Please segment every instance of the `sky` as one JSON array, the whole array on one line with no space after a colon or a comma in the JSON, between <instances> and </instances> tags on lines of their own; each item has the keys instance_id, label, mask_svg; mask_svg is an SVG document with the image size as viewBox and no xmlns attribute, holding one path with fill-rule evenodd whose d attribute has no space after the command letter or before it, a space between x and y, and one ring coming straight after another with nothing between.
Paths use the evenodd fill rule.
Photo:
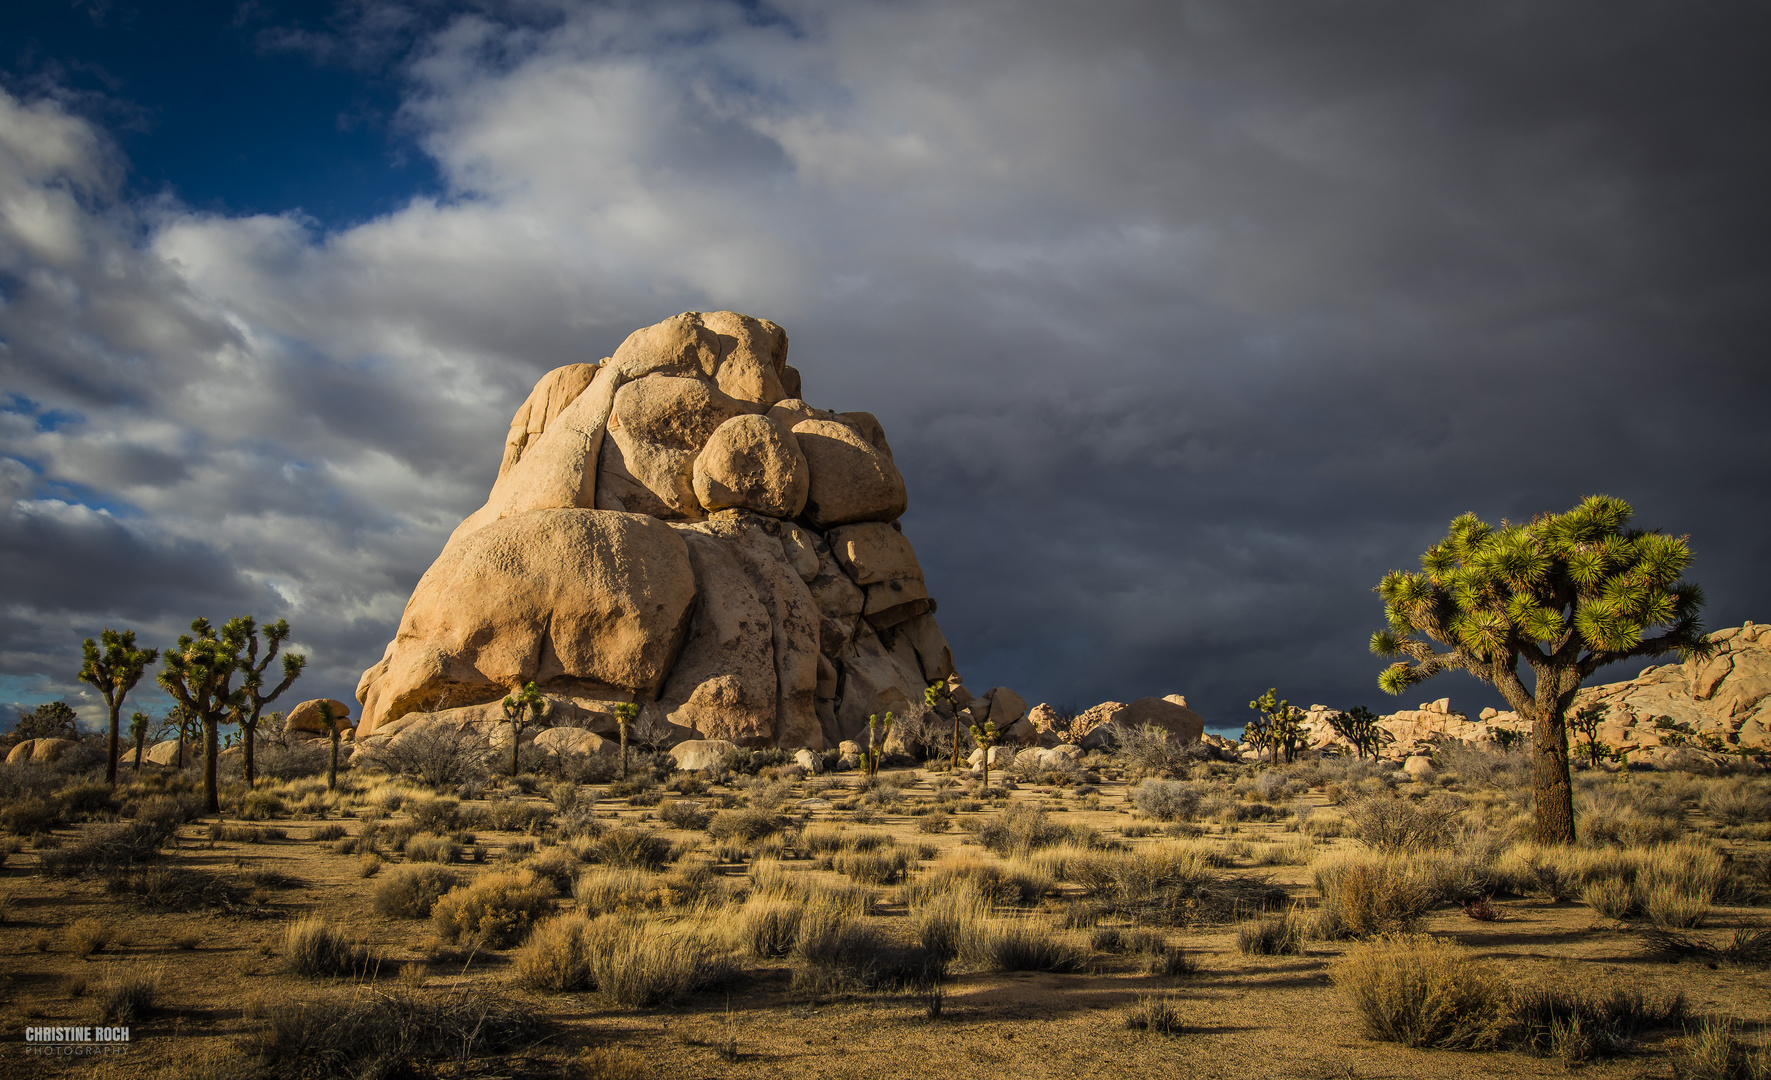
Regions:
<instances>
[{"instance_id":1,"label":"sky","mask_svg":"<svg viewBox=\"0 0 1771 1080\"><path fill-rule=\"evenodd\" d=\"M379 658L414 583L495 477L510 415L545 370L608 355L630 331L684 310L737 310L782 324L812 405L879 415L912 496L904 519L966 682L1068 707L1182 692L1214 728L1238 728L1269 685L1294 702L1395 709L1445 695L1470 712L1501 700L1469 675L1443 675L1396 700L1380 693L1366 640L1383 622L1373 587L1386 569L1412 566L1458 513L1521 520L1601 491L1630 501L1641 526L1689 536L1710 628L1771 619L1771 385L1771 12L1758 2L1365 3L559 2L14 0L0 19L0 715L65 697L95 722L103 704L75 679L82 638L116 626L164 647L196 616L287 618L311 667L288 696L352 698L359 672Z\"/></svg>"}]
</instances>

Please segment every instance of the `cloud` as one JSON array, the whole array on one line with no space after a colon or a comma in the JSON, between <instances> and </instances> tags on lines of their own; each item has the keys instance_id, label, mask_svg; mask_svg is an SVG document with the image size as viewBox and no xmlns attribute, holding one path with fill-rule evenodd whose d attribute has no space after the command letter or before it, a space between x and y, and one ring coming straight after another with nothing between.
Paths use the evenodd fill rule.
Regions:
<instances>
[{"instance_id":1,"label":"cloud","mask_svg":"<svg viewBox=\"0 0 1771 1080\"><path fill-rule=\"evenodd\" d=\"M80 637L118 619L168 635L195 614L288 616L315 662L299 693L345 696L391 632L412 583L492 480L509 412L548 367L607 355L628 331L680 310L736 308L783 322L813 402L879 413L911 485L907 521L968 680L1077 704L1180 690L1222 724L1268 684L1297 699L1380 704L1363 642L1379 616L1370 589L1385 568L1409 564L1459 511L1520 518L1602 489L1635 501L1645 524L1691 533L1716 625L1764 615L1767 465L1761 449L1768 175L1761 15L1744 4L1674 12L1642 5L1279 10L1244 4L743 6L703 2L501 9L356 4L335 25L264 40L338 64L397 54L407 90L399 121L435 159L447 190L346 230L324 231L300 215L226 217L118 195L124 166L102 132L45 101L0 100L0 369L11 404L0 415L0 541L11 568L0 672L18 677L66 671ZM1488 701L1457 679L1432 692Z\"/></svg>"}]
</instances>

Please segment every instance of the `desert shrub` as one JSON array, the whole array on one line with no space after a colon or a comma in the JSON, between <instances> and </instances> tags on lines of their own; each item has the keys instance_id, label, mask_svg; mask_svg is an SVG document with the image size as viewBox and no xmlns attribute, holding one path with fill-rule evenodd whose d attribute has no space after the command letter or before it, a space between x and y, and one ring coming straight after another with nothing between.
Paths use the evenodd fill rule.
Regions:
<instances>
[{"instance_id":1,"label":"desert shrub","mask_svg":"<svg viewBox=\"0 0 1771 1080\"><path fill-rule=\"evenodd\" d=\"M82 959L104 951L112 941L112 929L110 924L94 918L80 918L64 928L63 935L71 952Z\"/></svg>"},{"instance_id":2,"label":"desert shrub","mask_svg":"<svg viewBox=\"0 0 1771 1080\"><path fill-rule=\"evenodd\" d=\"M1070 943L1048 925L1026 919L988 920L978 925L961 940L960 959L970 965L994 971L1035 971L1072 972L1080 970L1086 964L1087 956L1084 950Z\"/></svg>"},{"instance_id":3,"label":"desert shrub","mask_svg":"<svg viewBox=\"0 0 1771 1080\"><path fill-rule=\"evenodd\" d=\"M1581 891L1581 899L1600 914L1613 919L1625 919L1636 913L1638 905L1635 887L1631 881L1620 877L1602 877L1587 883Z\"/></svg>"},{"instance_id":4,"label":"desert shrub","mask_svg":"<svg viewBox=\"0 0 1771 1080\"><path fill-rule=\"evenodd\" d=\"M42 796L29 796L0 806L0 827L14 835L31 835L48 832L63 823L63 815L59 805Z\"/></svg>"},{"instance_id":5,"label":"desert shrub","mask_svg":"<svg viewBox=\"0 0 1771 1080\"><path fill-rule=\"evenodd\" d=\"M461 848L454 841L447 837L428 834L420 834L408 838L403 845L403 851L409 861L416 862L439 863L452 863L460 860Z\"/></svg>"},{"instance_id":6,"label":"desert shrub","mask_svg":"<svg viewBox=\"0 0 1771 1080\"><path fill-rule=\"evenodd\" d=\"M781 829L785 823L779 816L771 811L756 807L749 807L721 811L714 814L705 826L708 835L716 840L754 841Z\"/></svg>"},{"instance_id":7,"label":"desert shrub","mask_svg":"<svg viewBox=\"0 0 1771 1080\"><path fill-rule=\"evenodd\" d=\"M255 769L260 776L273 780L290 780L316 777L325 773L329 765L330 749L327 740L309 740L292 743L286 747L273 743L264 744L255 751Z\"/></svg>"},{"instance_id":8,"label":"desert shrub","mask_svg":"<svg viewBox=\"0 0 1771 1080\"><path fill-rule=\"evenodd\" d=\"M1143 995L1124 1014L1124 1026L1128 1029L1140 1030L1159 1035L1174 1036L1185 1032L1180 1001L1174 994Z\"/></svg>"},{"instance_id":9,"label":"desert shrub","mask_svg":"<svg viewBox=\"0 0 1771 1080\"><path fill-rule=\"evenodd\" d=\"M526 860L521 865L552 884L556 891L562 895L570 893L575 878L581 866L580 860L563 848L557 846Z\"/></svg>"},{"instance_id":10,"label":"desert shrub","mask_svg":"<svg viewBox=\"0 0 1771 1080\"><path fill-rule=\"evenodd\" d=\"M834 861L834 869L859 883L876 885L892 883L902 878L915 861L911 853L904 850L873 850L851 852L840 855Z\"/></svg>"},{"instance_id":11,"label":"desert shrub","mask_svg":"<svg viewBox=\"0 0 1771 1080\"><path fill-rule=\"evenodd\" d=\"M657 870L663 866L670 852L669 842L649 831L635 828L618 828L609 831L597 841L596 852L599 860L609 866Z\"/></svg>"},{"instance_id":12,"label":"desert shrub","mask_svg":"<svg viewBox=\"0 0 1771 1080\"><path fill-rule=\"evenodd\" d=\"M1386 796L1379 796L1360 800L1348 806L1345 811L1347 833L1374 850L1382 852L1403 852L1443 846L1449 839L1453 817L1451 813L1424 807L1412 800Z\"/></svg>"},{"instance_id":13,"label":"desert shrub","mask_svg":"<svg viewBox=\"0 0 1771 1080\"><path fill-rule=\"evenodd\" d=\"M308 839L317 842L332 842L344 838L348 835L348 830L342 825L333 823L316 827L309 832Z\"/></svg>"},{"instance_id":14,"label":"desert shrub","mask_svg":"<svg viewBox=\"0 0 1771 1080\"><path fill-rule=\"evenodd\" d=\"M1288 916L1272 916L1239 923L1237 934L1237 949L1245 955L1298 955L1302 953L1305 934L1298 919Z\"/></svg>"},{"instance_id":15,"label":"desert shrub","mask_svg":"<svg viewBox=\"0 0 1771 1080\"><path fill-rule=\"evenodd\" d=\"M952 828L953 822L952 815L942 811L935 811L920 817L917 822L917 831L927 834L938 834L947 832Z\"/></svg>"},{"instance_id":16,"label":"desert shrub","mask_svg":"<svg viewBox=\"0 0 1771 1080\"><path fill-rule=\"evenodd\" d=\"M297 1080L339 1077L356 1080L425 1075L433 1070L414 1066L421 1059L450 1055L466 1058L532 1042L541 1024L530 1006L494 995L461 991L429 996L404 989L366 988L325 997L279 1000L266 1008L262 1026L240 1045L272 1076Z\"/></svg>"},{"instance_id":17,"label":"desert shrub","mask_svg":"<svg viewBox=\"0 0 1771 1080\"><path fill-rule=\"evenodd\" d=\"M283 958L285 966L291 973L312 977L346 976L365 979L380 962L367 944L329 925L318 917L307 917L291 925L285 933L283 944Z\"/></svg>"},{"instance_id":18,"label":"desert shrub","mask_svg":"<svg viewBox=\"0 0 1771 1080\"><path fill-rule=\"evenodd\" d=\"M1682 807L1678 800L1661 795L1609 787L1605 789L1584 791L1576 798L1576 817L1579 839L1588 847L1607 845L1628 848L1678 841L1684 830Z\"/></svg>"},{"instance_id":19,"label":"desert shrub","mask_svg":"<svg viewBox=\"0 0 1771 1080\"><path fill-rule=\"evenodd\" d=\"M73 783L57 791L55 798L67 816L75 820L91 820L96 817L116 813L120 806L110 786L100 780Z\"/></svg>"},{"instance_id":20,"label":"desert shrub","mask_svg":"<svg viewBox=\"0 0 1771 1080\"><path fill-rule=\"evenodd\" d=\"M1708 786L1701 799L1701 806L1716 822L1727 826L1738 826L1771 821L1771 787L1763 781L1736 777L1718 781Z\"/></svg>"},{"instance_id":21,"label":"desert shrub","mask_svg":"<svg viewBox=\"0 0 1771 1080\"><path fill-rule=\"evenodd\" d=\"M374 910L381 915L405 918L428 918L436 902L445 894L461 884L459 874L439 866L400 866L388 873L375 888L373 899Z\"/></svg>"},{"instance_id":22,"label":"desert shrub","mask_svg":"<svg viewBox=\"0 0 1771 1080\"><path fill-rule=\"evenodd\" d=\"M912 898L935 895L959 888L969 888L995 904L1034 904L1055 888L1053 880L1023 861L995 860L973 857L957 856L938 861L908 890Z\"/></svg>"},{"instance_id":23,"label":"desert shrub","mask_svg":"<svg viewBox=\"0 0 1771 1080\"><path fill-rule=\"evenodd\" d=\"M802 907L790 960L792 974L791 987L795 992L818 995L863 989L877 984L879 964L888 946L879 930L857 920L855 911L847 905L829 901L809 904Z\"/></svg>"},{"instance_id":24,"label":"desert shrub","mask_svg":"<svg viewBox=\"0 0 1771 1080\"><path fill-rule=\"evenodd\" d=\"M553 819L554 809L549 805L522 802L511 799L500 799L488 803L471 814L462 814L457 821L461 827L510 832L537 833Z\"/></svg>"},{"instance_id":25,"label":"desert shrub","mask_svg":"<svg viewBox=\"0 0 1771 1080\"><path fill-rule=\"evenodd\" d=\"M232 825L217 822L210 825L207 834L211 840L235 843L257 844L274 839L278 840L287 839L287 830L280 828L257 826Z\"/></svg>"},{"instance_id":26,"label":"desert shrub","mask_svg":"<svg viewBox=\"0 0 1771 1080\"><path fill-rule=\"evenodd\" d=\"M414 825L423 830L438 833L446 833L453 830L459 822L460 801L454 798L438 797L406 803L406 809Z\"/></svg>"},{"instance_id":27,"label":"desert shrub","mask_svg":"<svg viewBox=\"0 0 1771 1080\"><path fill-rule=\"evenodd\" d=\"M1674 1075L1682 1080L1771 1080L1771 1049L1744 1040L1739 1020L1730 1018L1725 1020L1706 1020L1687 1033L1683 1052L1675 1063Z\"/></svg>"},{"instance_id":28,"label":"desert shrub","mask_svg":"<svg viewBox=\"0 0 1771 1080\"><path fill-rule=\"evenodd\" d=\"M615 912L630 908L639 909L653 906L657 880L655 875L642 869L597 867L585 872L574 882L573 895L582 910L593 915Z\"/></svg>"},{"instance_id":29,"label":"desert shrub","mask_svg":"<svg viewBox=\"0 0 1771 1080\"><path fill-rule=\"evenodd\" d=\"M988 850L1003 856L1024 855L1039 849L1067 843L1081 847L1106 847L1107 843L1096 830L1081 825L1068 825L1052 822L1044 811L1026 804L1014 804L985 823L977 832L978 842Z\"/></svg>"},{"instance_id":30,"label":"desert shrub","mask_svg":"<svg viewBox=\"0 0 1771 1080\"><path fill-rule=\"evenodd\" d=\"M431 919L439 935L450 942L471 939L491 948L504 948L522 939L536 919L549 910L552 888L529 870L489 872L468 885L458 887L443 895L431 910Z\"/></svg>"},{"instance_id":31,"label":"desert shrub","mask_svg":"<svg viewBox=\"0 0 1771 1080\"><path fill-rule=\"evenodd\" d=\"M1691 958L1700 960L1712 966L1722 963L1744 965L1771 965L1771 930L1752 930L1737 927L1730 944L1717 946L1668 930L1650 930L1645 935L1645 944L1649 953L1663 958L1675 960Z\"/></svg>"},{"instance_id":32,"label":"desert shrub","mask_svg":"<svg viewBox=\"0 0 1771 1080\"><path fill-rule=\"evenodd\" d=\"M1322 899L1317 914L1316 932L1325 938L1360 937L1394 933L1412 928L1436 901L1432 891L1406 859L1394 856L1335 860L1315 867L1314 880Z\"/></svg>"},{"instance_id":33,"label":"desert shrub","mask_svg":"<svg viewBox=\"0 0 1771 1080\"><path fill-rule=\"evenodd\" d=\"M94 828L76 842L55 850L42 851L39 856L39 864L44 872L52 876L70 876L87 872L116 873L159 858L161 847L166 838L160 831L137 822Z\"/></svg>"},{"instance_id":34,"label":"desert shrub","mask_svg":"<svg viewBox=\"0 0 1771 1080\"><path fill-rule=\"evenodd\" d=\"M698 990L730 978L734 968L710 937L693 926L666 926L652 922L603 915L587 931L592 978L600 994L611 1003L633 1007L651 1007L675 1002Z\"/></svg>"},{"instance_id":35,"label":"desert shrub","mask_svg":"<svg viewBox=\"0 0 1771 1080\"><path fill-rule=\"evenodd\" d=\"M1662 999L1651 999L1640 993L1619 989L1597 994L1559 986L1534 985L1514 990L1511 1012L1512 1029L1509 1040L1514 1047L1536 1055L1559 1057L1565 1065L1578 1065L1594 1058L1617 1055L1628 1049L1642 1032L1681 1025L1687 1017L1687 1004L1682 994Z\"/></svg>"},{"instance_id":36,"label":"desert shrub","mask_svg":"<svg viewBox=\"0 0 1771 1080\"><path fill-rule=\"evenodd\" d=\"M587 938L591 920L584 912L571 912L540 922L513 958L513 972L518 983L529 989L558 993L589 990L595 987Z\"/></svg>"},{"instance_id":37,"label":"desert shrub","mask_svg":"<svg viewBox=\"0 0 1771 1080\"><path fill-rule=\"evenodd\" d=\"M0 760L0 805L12 804L30 798L42 798L47 800L63 782L63 777L57 771L43 768L40 764L24 763L6 763Z\"/></svg>"},{"instance_id":38,"label":"desert shrub","mask_svg":"<svg viewBox=\"0 0 1771 1080\"><path fill-rule=\"evenodd\" d=\"M1062 865L1062 878L1080 885L1103 914L1123 915L1143 924L1169 926L1240 919L1254 912L1272 910L1287 901L1286 890L1265 880L1217 873L1214 868L1222 862L1222 854L1201 843L1171 841L1144 845L1129 851L1077 852L1066 857Z\"/></svg>"},{"instance_id":39,"label":"desert shrub","mask_svg":"<svg viewBox=\"0 0 1771 1080\"><path fill-rule=\"evenodd\" d=\"M784 956L791 952L797 940L802 910L801 905L795 902L761 896L750 898L740 911L737 926L737 939L750 956L768 958Z\"/></svg>"},{"instance_id":40,"label":"desert shrub","mask_svg":"<svg viewBox=\"0 0 1771 1080\"><path fill-rule=\"evenodd\" d=\"M134 815L135 823L149 828L167 837L171 837L180 826L201 816L203 812L203 799L194 793L182 793L156 795L145 799L137 808Z\"/></svg>"},{"instance_id":41,"label":"desert shrub","mask_svg":"<svg viewBox=\"0 0 1771 1080\"><path fill-rule=\"evenodd\" d=\"M1200 799L1198 790L1188 783L1147 778L1131 791L1131 802L1140 812L1159 821L1191 820L1197 815Z\"/></svg>"},{"instance_id":42,"label":"desert shrub","mask_svg":"<svg viewBox=\"0 0 1771 1080\"><path fill-rule=\"evenodd\" d=\"M100 1022L126 1024L138 1022L146 1017L154 1010L160 987L158 974L130 965L129 969L106 983L93 995L96 1017Z\"/></svg>"},{"instance_id":43,"label":"desert shrub","mask_svg":"<svg viewBox=\"0 0 1771 1080\"><path fill-rule=\"evenodd\" d=\"M234 806L234 814L242 820L253 821L267 820L286 814L287 810L285 803L276 793L270 791L254 790L245 793Z\"/></svg>"},{"instance_id":44,"label":"desert shrub","mask_svg":"<svg viewBox=\"0 0 1771 1080\"><path fill-rule=\"evenodd\" d=\"M830 854L842 849L847 836L847 830L841 827L825 825L810 825L800 832L798 843L800 848L809 854Z\"/></svg>"},{"instance_id":45,"label":"desert shrub","mask_svg":"<svg viewBox=\"0 0 1771 1080\"><path fill-rule=\"evenodd\" d=\"M1459 1050L1487 1050L1503 1045L1511 1027L1511 993L1499 970L1464 947L1422 935L1401 935L1355 945L1330 968L1330 978L1352 1004L1370 1038L1416 1047Z\"/></svg>"},{"instance_id":46,"label":"desert shrub","mask_svg":"<svg viewBox=\"0 0 1771 1080\"><path fill-rule=\"evenodd\" d=\"M407 731L379 746L361 745L352 760L353 767L378 768L397 776L407 777L432 790L450 790L465 782L484 777L493 757L488 740L472 728L456 729L449 724L432 722L415 731Z\"/></svg>"},{"instance_id":47,"label":"desert shrub","mask_svg":"<svg viewBox=\"0 0 1771 1080\"><path fill-rule=\"evenodd\" d=\"M605 822L597 819L592 809L581 807L559 817L556 822L556 830L560 838L568 840L582 837L593 838L601 834L606 828Z\"/></svg>"},{"instance_id":48,"label":"desert shrub","mask_svg":"<svg viewBox=\"0 0 1771 1080\"><path fill-rule=\"evenodd\" d=\"M130 897L141 906L168 911L192 911L213 908L232 910L246 900L249 890L241 883L204 870L176 867L152 867L140 871L115 873L107 877L104 888L107 895Z\"/></svg>"},{"instance_id":49,"label":"desert shrub","mask_svg":"<svg viewBox=\"0 0 1771 1080\"><path fill-rule=\"evenodd\" d=\"M698 830L706 828L713 815L700 802L678 799L663 805L658 812L659 819L672 827L685 830Z\"/></svg>"}]
</instances>

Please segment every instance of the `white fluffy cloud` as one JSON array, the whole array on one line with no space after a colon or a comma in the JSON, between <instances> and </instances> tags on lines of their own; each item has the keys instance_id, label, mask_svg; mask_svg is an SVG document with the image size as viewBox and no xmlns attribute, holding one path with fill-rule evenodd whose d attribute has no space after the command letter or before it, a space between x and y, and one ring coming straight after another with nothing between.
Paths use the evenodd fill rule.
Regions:
<instances>
[{"instance_id":1,"label":"white fluffy cloud","mask_svg":"<svg viewBox=\"0 0 1771 1080\"><path fill-rule=\"evenodd\" d=\"M629 330L684 309L736 308L787 325L813 401L880 413L911 476L911 525L968 675L1078 702L1179 689L1217 706L1290 675L1320 694L1364 692L1370 584L1460 510L1529 514L1608 487L1681 530L1711 527L1676 450L1739 406L1658 375L1672 345L1718 388L1759 387L1738 346L1766 338L1742 283L1763 280L1762 152L1739 147L1763 122L1684 85L1672 44L1729 26L1637 15L1578 61L1549 46L1584 40L1580 13L1429 14L1405 5L1379 18L1266 13L1246 5L787 4L768 9L702 2L563 8L542 24L469 13L442 23L406 53L403 120L438 163L448 191L351 228L327 232L300 215L230 217L120 197L124 167L100 130L48 103L0 99L0 544L7 552L0 672L64 687L80 636L123 623L165 640L193 615L286 615L317 664L302 689L342 697L379 653L417 576L491 482L509 412L546 368L608 353ZM1705 61L1750 80L1738 47ZM1667 95L1648 116L1635 98L1641 87Z\"/></svg>"}]
</instances>

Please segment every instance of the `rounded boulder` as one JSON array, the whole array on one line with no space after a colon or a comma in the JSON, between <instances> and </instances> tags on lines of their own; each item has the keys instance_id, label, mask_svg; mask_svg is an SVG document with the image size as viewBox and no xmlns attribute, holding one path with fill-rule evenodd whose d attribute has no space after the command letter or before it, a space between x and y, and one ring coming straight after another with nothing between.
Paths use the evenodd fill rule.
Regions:
<instances>
[{"instance_id":1,"label":"rounded boulder","mask_svg":"<svg viewBox=\"0 0 1771 1080\"><path fill-rule=\"evenodd\" d=\"M743 509L778 518L794 519L804 509L811 481L807 460L794 434L778 420L765 415L746 414L729 418L715 430L695 460L693 468L693 490L701 506L707 510Z\"/></svg>"}]
</instances>

